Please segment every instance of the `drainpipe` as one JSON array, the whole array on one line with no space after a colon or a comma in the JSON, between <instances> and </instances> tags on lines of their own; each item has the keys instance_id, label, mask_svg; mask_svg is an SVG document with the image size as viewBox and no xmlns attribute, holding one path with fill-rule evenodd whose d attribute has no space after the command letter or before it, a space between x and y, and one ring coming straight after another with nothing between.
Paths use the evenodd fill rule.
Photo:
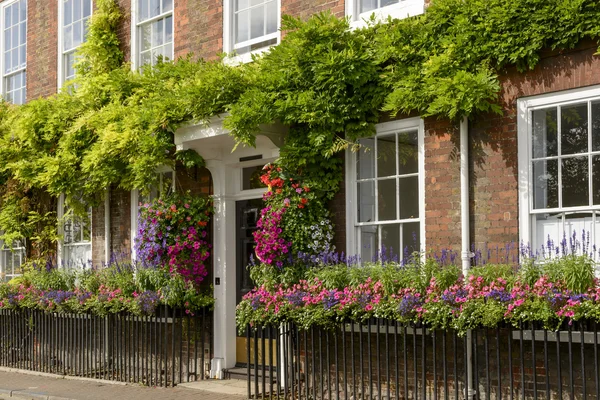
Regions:
<instances>
[{"instance_id":1,"label":"drainpipe","mask_svg":"<svg viewBox=\"0 0 600 400\"><path fill-rule=\"evenodd\" d=\"M108 265L110 261L111 251L110 253L111 245L110 247L111 237L111 231L110 222L111 224L110 215L110 189L111 188L107 187L105 193L105 201L104 208L105 206L104 214L105 236L105 264Z\"/></svg>"},{"instance_id":2,"label":"drainpipe","mask_svg":"<svg viewBox=\"0 0 600 400\"><path fill-rule=\"evenodd\" d=\"M470 236L469 199L469 176L468 153L468 118L464 117L460 123L460 163L461 185L461 247L462 273L466 278L471 265ZM472 367L473 363L472 350L472 333L469 329L467 333L467 373L468 377L466 382L467 388L467 398L471 400L474 396L473 383L473 372Z\"/></svg>"}]
</instances>

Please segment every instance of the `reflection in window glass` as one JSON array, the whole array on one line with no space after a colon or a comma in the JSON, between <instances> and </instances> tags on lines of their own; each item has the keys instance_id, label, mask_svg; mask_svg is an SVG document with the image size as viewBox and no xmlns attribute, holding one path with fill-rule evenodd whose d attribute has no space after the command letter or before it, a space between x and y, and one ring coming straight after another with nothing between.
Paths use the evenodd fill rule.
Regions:
<instances>
[{"instance_id":1,"label":"reflection in window glass","mask_svg":"<svg viewBox=\"0 0 600 400\"><path fill-rule=\"evenodd\" d=\"M361 147L356 156L356 186L357 206L356 210L360 244L359 249L362 261L370 261L384 250L386 259L402 258L408 248L408 256L420 247L420 219L419 210L421 198L419 191L419 172L418 130L403 132L391 133L360 140ZM390 254L390 249L394 249L394 254ZM415 241L413 233L418 237Z\"/></svg>"},{"instance_id":2,"label":"reflection in window glass","mask_svg":"<svg viewBox=\"0 0 600 400\"><path fill-rule=\"evenodd\" d=\"M63 77L64 81L72 80L75 76L75 71L74 67L76 50L85 40L88 28L88 21L91 15L92 7L91 0L59 0L63 2L62 14L63 24L62 28L63 42L62 50L63 54Z\"/></svg>"},{"instance_id":3,"label":"reflection in window glass","mask_svg":"<svg viewBox=\"0 0 600 400\"><path fill-rule=\"evenodd\" d=\"M140 66L149 65L154 65L161 59L165 60L174 58L173 35L173 4L172 0L138 0L138 9L139 15L138 22L139 58Z\"/></svg>"},{"instance_id":4,"label":"reflection in window glass","mask_svg":"<svg viewBox=\"0 0 600 400\"><path fill-rule=\"evenodd\" d=\"M233 17L233 48L237 54L242 54L270 46L276 44L278 39L278 26L279 14L278 5L276 0L246 0L242 1L234 0Z\"/></svg>"}]
</instances>

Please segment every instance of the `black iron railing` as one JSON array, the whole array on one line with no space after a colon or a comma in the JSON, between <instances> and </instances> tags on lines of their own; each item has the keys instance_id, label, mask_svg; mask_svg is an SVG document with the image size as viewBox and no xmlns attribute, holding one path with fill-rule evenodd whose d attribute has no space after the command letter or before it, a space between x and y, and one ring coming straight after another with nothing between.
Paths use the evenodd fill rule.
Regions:
<instances>
[{"instance_id":1,"label":"black iron railing","mask_svg":"<svg viewBox=\"0 0 600 400\"><path fill-rule=\"evenodd\" d=\"M153 386L173 386L179 383L205 379L212 354L212 312L204 309L192 317L182 310L160 308L158 316L138 316L127 314L114 314L103 317L81 314L47 313L36 310L0 310L0 366L49 373L137 383Z\"/></svg>"},{"instance_id":2,"label":"black iron railing","mask_svg":"<svg viewBox=\"0 0 600 400\"><path fill-rule=\"evenodd\" d=\"M432 330L422 326L405 326L393 321L373 320L363 324L340 324L334 330L315 327L302 331L291 323L276 327L254 327L247 330L248 339L253 345L248 347L248 398L330 399L419 399L423 400L472 399L600 399L598 344L598 329L595 323L581 323L563 326L559 331L549 331L535 325L474 330L462 336L453 331Z\"/></svg>"}]
</instances>

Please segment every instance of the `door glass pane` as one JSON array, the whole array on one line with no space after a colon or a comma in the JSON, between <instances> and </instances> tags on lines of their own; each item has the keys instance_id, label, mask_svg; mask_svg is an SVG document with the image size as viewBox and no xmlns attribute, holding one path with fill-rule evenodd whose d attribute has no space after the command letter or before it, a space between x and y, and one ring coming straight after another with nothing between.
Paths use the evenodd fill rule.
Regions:
<instances>
[{"instance_id":1,"label":"door glass pane","mask_svg":"<svg viewBox=\"0 0 600 400\"><path fill-rule=\"evenodd\" d=\"M382 261L395 261L399 260L398 255L401 254L400 233L400 224L386 224L381 226L381 246L380 252Z\"/></svg>"},{"instance_id":2,"label":"door glass pane","mask_svg":"<svg viewBox=\"0 0 600 400\"><path fill-rule=\"evenodd\" d=\"M587 124L588 114L587 103L583 103L575 105L565 106L561 108L561 154L570 154L586 152L588 148L588 133Z\"/></svg>"},{"instance_id":3,"label":"door glass pane","mask_svg":"<svg viewBox=\"0 0 600 400\"><path fill-rule=\"evenodd\" d=\"M419 203L418 180L417 175L412 177L404 178L399 179L400 212L400 219L417 218L419 217Z\"/></svg>"},{"instance_id":4,"label":"door glass pane","mask_svg":"<svg viewBox=\"0 0 600 400\"><path fill-rule=\"evenodd\" d=\"M562 160L562 206L567 207L587 205L589 204L589 182L588 161L588 157L577 157L573 158L567 158Z\"/></svg>"},{"instance_id":5,"label":"door glass pane","mask_svg":"<svg viewBox=\"0 0 600 400\"><path fill-rule=\"evenodd\" d=\"M418 173L418 134L417 130L412 132L402 133L398 134L398 145L399 173L400 175L414 173Z\"/></svg>"},{"instance_id":6,"label":"door glass pane","mask_svg":"<svg viewBox=\"0 0 600 400\"><path fill-rule=\"evenodd\" d=\"M533 204L535 209L555 208L558 207L558 165L557 160L551 160L547 161L533 161L533 182L534 200Z\"/></svg>"},{"instance_id":7,"label":"door glass pane","mask_svg":"<svg viewBox=\"0 0 600 400\"><path fill-rule=\"evenodd\" d=\"M246 167L242 169L242 190L258 189L266 187L263 182L262 183L260 179L263 172L263 167L259 165L259 166L250 167Z\"/></svg>"},{"instance_id":8,"label":"door glass pane","mask_svg":"<svg viewBox=\"0 0 600 400\"><path fill-rule=\"evenodd\" d=\"M558 126L557 117L557 108L550 108L552 109L538 110L533 111L532 143L533 149L533 158L537 158L555 156L558 154L557 141L557 130Z\"/></svg>"},{"instance_id":9,"label":"door glass pane","mask_svg":"<svg viewBox=\"0 0 600 400\"><path fill-rule=\"evenodd\" d=\"M378 226L364 226L360 228L360 235L361 243L360 254L362 262L371 262L376 261L376 257L378 249Z\"/></svg>"},{"instance_id":10,"label":"door glass pane","mask_svg":"<svg viewBox=\"0 0 600 400\"><path fill-rule=\"evenodd\" d=\"M378 219L381 221L397 219L396 210L396 179L378 180Z\"/></svg>"},{"instance_id":11,"label":"door glass pane","mask_svg":"<svg viewBox=\"0 0 600 400\"><path fill-rule=\"evenodd\" d=\"M374 195L375 191L374 182L364 182L358 183L358 222L371 222L375 220L375 197Z\"/></svg>"},{"instance_id":12,"label":"door glass pane","mask_svg":"<svg viewBox=\"0 0 600 400\"><path fill-rule=\"evenodd\" d=\"M374 177L374 161L375 157L374 152L374 141L373 137L368 139L362 139L359 141L360 147L361 146L357 153L357 179L369 179Z\"/></svg>"},{"instance_id":13,"label":"door glass pane","mask_svg":"<svg viewBox=\"0 0 600 400\"><path fill-rule=\"evenodd\" d=\"M377 177L383 177L392 176L396 175L396 134L392 135L377 137Z\"/></svg>"}]
</instances>

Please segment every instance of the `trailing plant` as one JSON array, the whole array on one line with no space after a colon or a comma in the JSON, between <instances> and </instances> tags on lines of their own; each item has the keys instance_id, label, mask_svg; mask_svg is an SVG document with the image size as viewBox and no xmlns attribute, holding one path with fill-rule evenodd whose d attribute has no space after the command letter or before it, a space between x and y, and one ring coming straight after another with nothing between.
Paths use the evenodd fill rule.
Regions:
<instances>
[{"instance_id":1,"label":"trailing plant","mask_svg":"<svg viewBox=\"0 0 600 400\"><path fill-rule=\"evenodd\" d=\"M158 268L167 265L172 276L182 276L185 280L197 285L201 283L207 274L206 261L210 255L210 246L207 236L207 228L212 212L212 200L187 194L182 195L176 193L163 198L159 198L150 203L141 205L138 218L138 230L135 241L135 248L138 261L145 267Z\"/></svg>"},{"instance_id":2,"label":"trailing plant","mask_svg":"<svg viewBox=\"0 0 600 400\"><path fill-rule=\"evenodd\" d=\"M519 272L505 266L489 264L485 267L476 268L465 279L457 266L445 267L430 259L420 266L413 264L405 267L393 262L368 264L363 267L350 266L345 263L315 268L303 279L293 282L271 284L265 282L244 297L237 310L238 328L243 329L248 325L279 324L293 321L305 329L313 325L330 326L344 322L362 322L372 317L389 319L412 324L424 324L437 329L455 329L461 333L477 327L493 328L505 323L517 325L523 322L537 322L552 330L562 323L584 319L600 321L600 284L596 278L589 284L587 275L573 274L574 280L568 284L559 272L571 269L578 271L580 265L589 265L592 261L588 255L569 255L544 265L542 275L531 285L522 280Z\"/></svg>"},{"instance_id":3,"label":"trailing plant","mask_svg":"<svg viewBox=\"0 0 600 400\"><path fill-rule=\"evenodd\" d=\"M181 276L172 276L166 268L151 269L147 270L139 269L137 277L133 273L133 264L115 262L106 268L77 271L56 268L50 264L39 269L33 269L8 283L0 283L0 309L40 309L48 312L89 313L101 316L112 313L128 312L138 315L154 315L159 307L164 306L184 309L187 314L193 314L205 307L212 307L215 301L208 290L200 290Z\"/></svg>"}]
</instances>

